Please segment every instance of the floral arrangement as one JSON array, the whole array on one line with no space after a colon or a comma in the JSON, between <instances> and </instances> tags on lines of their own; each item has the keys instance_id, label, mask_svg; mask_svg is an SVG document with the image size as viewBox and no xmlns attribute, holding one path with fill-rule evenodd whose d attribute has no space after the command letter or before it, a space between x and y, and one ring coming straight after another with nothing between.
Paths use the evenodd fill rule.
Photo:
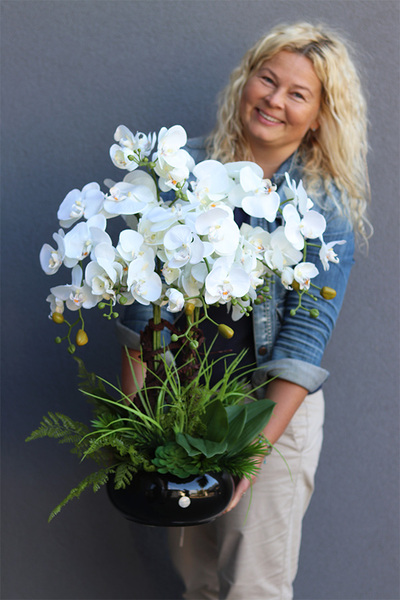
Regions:
<instances>
[{"instance_id":1,"label":"floral arrangement","mask_svg":"<svg viewBox=\"0 0 400 600\"><path fill-rule=\"evenodd\" d=\"M306 259L309 239L318 241L323 269L338 261L333 249L334 243L325 244L322 237L327 223L323 216L314 210L301 181L297 184L286 175L285 201L281 202L276 190L257 164L249 162L223 164L215 160L206 160L197 164L184 148L187 138L185 130L178 125L147 135L118 126L109 154L115 166L128 172L122 181L105 180L106 193L94 182L69 192L60 205L57 215L61 228L53 235L57 248L45 243L40 251L40 262L45 274L54 275L62 266L71 269L71 283L52 287L47 300L50 304L50 319L66 328L65 336L56 336L57 344L65 341L71 354L89 341L82 310L98 307L109 320L118 316L114 306L136 303L151 307L152 316L141 336L143 364L147 365L146 382L133 401L118 387L87 371L82 360L77 358L82 391L93 404L95 417L89 426L58 413L49 413L27 440L48 436L73 445L73 451L81 458L89 457L101 464L101 468L84 479L52 513L52 518L66 502L91 485L95 491L113 475L115 488L128 486L137 470L168 472L183 478L196 473L225 470L238 477L251 477L257 470L260 459L271 450L267 439L258 435L270 418L274 404L267 399L247 403L249 369L239 367L244 351L232 358L221 381L212 386L211 376L215 362L226 358L211 359L212 342L206 347L200 326L209 316L207 308L212 305L226 305L228 315L233 322L251 313L254 305L264 301L269 295L271 280L278 277L285 289L298 291L299 300L296 310L308 310L311 317L318 318L318 308L306 309L301 302L304 293L318 299L311 291L318 268ZM249 215L274 222L279 212L285 222L272 233L245 223L239 228L234 219L234 208L240 208ZM106 230L108 219L122 216L126 224L115 245ZM186 326L181 331L161 317L161 306L171 313L186 313ZM216 333L229 338L235 333L227 323L215 323ZM334 297L336 291L325 287L318 291L326 299ZM160 332L169 328L171 341L166 347ZM77 315L72 322L64 317L65 308ZM135 365L130 365L135 380Z\"/></svg>"}]
</instances>

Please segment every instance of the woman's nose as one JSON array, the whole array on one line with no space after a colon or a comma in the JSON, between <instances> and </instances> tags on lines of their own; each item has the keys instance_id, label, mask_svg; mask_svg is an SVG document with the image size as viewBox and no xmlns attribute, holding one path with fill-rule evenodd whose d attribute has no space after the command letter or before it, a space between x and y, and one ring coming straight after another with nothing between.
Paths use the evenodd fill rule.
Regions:
<instances>
[{"instance_id":1,"label":"woman's nose","mask_svg":"<svg viewBox=\"0 0 400 600\"><path fill-rule=\"evenodd\" d=\"M272 106L276 107L277 106L282 106L284 101L284 95L282 90L276 89L272 91L266 96L266 98L267 102Z\"/></svg>"}]
</instances>

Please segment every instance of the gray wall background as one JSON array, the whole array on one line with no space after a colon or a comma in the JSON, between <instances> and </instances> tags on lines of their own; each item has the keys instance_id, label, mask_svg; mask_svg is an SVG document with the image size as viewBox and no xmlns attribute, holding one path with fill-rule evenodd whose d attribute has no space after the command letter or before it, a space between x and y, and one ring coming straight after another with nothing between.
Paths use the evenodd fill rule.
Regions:
<instances>
[{"instance_id":1,"label":"gray wall background","mask_svg":"<svg viewBox=\"0 0 400 600\"><path fill-rule=\"evenodd\" d=\"M129 524L113 510L104 492L87 493L48 525L47 514L86 473L87 466L77 464L66 448L47 440L24 444L24 439L48 410L64 412L85 420L90 412L76 391L76 366L63 348L52 344L57 328L47 319L48 307L45 299L55 280L42 274L37 257L41 246L57 228L56 209L69 189L119 175L107 156L115 128L120 123L145 132L180 122L192 137L208 131L214 122L215 96L248 46L276 22L304 19L322 21L340 29L356 44L369 93L371 150L369 160L373 200L371 215L375 229L368 257L358 254L342 314L323 364L333 373L326 386L327 409L325 441L317 481L317 490L306 518L299 574L295 585L296 599L395 600L399 598L398 564L399 540L398 473L399 459L398 298L399 110L399 1L386 0L137 0L2 0L2 30L2 257L3 261L2 306L2 421L3 599L179 599L182 588L168 561L162 530ZM112 328L93 311L87 313L91 342L81 353L88 367L113 379L119 369L119 351ZM64 273L56 281L67 283Z\"/></svg>"}]
</instances>

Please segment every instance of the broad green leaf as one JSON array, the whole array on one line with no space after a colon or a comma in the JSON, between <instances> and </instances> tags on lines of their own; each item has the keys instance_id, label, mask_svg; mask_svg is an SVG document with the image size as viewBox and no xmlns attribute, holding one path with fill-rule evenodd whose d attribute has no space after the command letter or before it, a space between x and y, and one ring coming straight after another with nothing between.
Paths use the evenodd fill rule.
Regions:
<instances>
[{"instance_id":1,"label":"broad green leaf","mask_svg":"<svg viewBox=\"0 0 400 600\"><path fill-rule=\"evenodd\" d=\"M221 401L215 400L208 405L204 415L202 418L202 422L206 425L207 429L205 436L206 439L215 442L221 442L226 436L228 432L228 419L226 411Z\"/></svg>"},{"instance_id":2,"label":"broad green leaf","mask_svg":"<svg viewBox=\"0 0 400 600\"><path fill-rule=\"evenodd\" d=\"M198 450L208 458L210 458L218 454L221 454L226 451L227 447L227 443L225 441L221 442L215 442L199 438L195 438L187 434L178 434L180 439L176 439L177 443L183 446L190 456L193 456L199 453ZM190 447L192 451L188 452L187 447L182 444L180 435L184 436ZM196 454L193 453L193 449L198 449Z\"/></svg>"},{"instance_id":3,"label":"broad green leaf","mask_svg":"<svg viewBox=\"0 0 400 600\"><path fill-rule=\"evenodd\" d=\"M272 414L275 403L268 399L263 399L252 402L246 405L247 412L246 417L246 421L239 439L237 441L229 450L229 455L231 456L241 451L246 446L254 441L257 435L261 433L261 432L267 424Z\"/></svg>"},{"instance_id":4,"label":"broad green leaf","mask_svg":"<svg viewBox=\"0 0 400 600\"><path fill-rule=\"evenodd\" d=\"M239 409L231 412L236 414L229 422L229 429L228 434L225 439L228 445L227 450L230 451L231 447L233 447L239 438L242 433L246 420L246 405L241 405L243 406L228 407L231 408Z\"/></svg>"}]
</instances>

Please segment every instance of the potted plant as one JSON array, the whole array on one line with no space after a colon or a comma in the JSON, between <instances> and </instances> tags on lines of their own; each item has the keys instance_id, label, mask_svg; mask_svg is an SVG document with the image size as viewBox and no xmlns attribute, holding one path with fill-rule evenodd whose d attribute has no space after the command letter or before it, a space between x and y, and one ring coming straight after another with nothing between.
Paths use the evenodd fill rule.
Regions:
<instances>
[{"instance_id":1,"label":"potted plant","mask_svg":"<svg viewBox=\"0 0 400 600\"><path fill-rule=\"evenodd\" d=\"M307 261L308 239L319 239L320 256L325 268L337 260L332 248L322 242L326 219L314 210L303 186L287 178L286 199L284 203L256 164L247 162L224 164L211 159L196 164L184 148L187 133L178 125L154 134L133 133L124 126L118 126L110 153L114 165L129 172L120 182L106 181L107 193L95 181L68 193L57 212L61 228L53 236L58 248L44 244L39 257L44 272L51 276L62 266L72 269L72 283L51 288L48 298L51 320L66 328L64 336L57 336L56 343L66 342L71 355L88 341L82 309L99 307L108 320L118 316L114 306L137 303L150 309L147 327L141 332L142 364L146 364L146 381L133 400L119 386L87 371L82 359L77 357L81 391L93 405L93 419L88 426L60 413L49 413L27 440L48 436L72 445L72 451L81 459L92 458L100 467L76 486L50 514L50 520L72 498L79 497L83 490L107 485L111 500L130 519L154 525L181 525L205 522L221 514L231 499L235 478L250 477L258 471L260 462L272 449L267 439L260 434L270 418L274 403L266 399L256 400L247 382L252 368L240 366L245 352L230 357L221 380L213 384L211 376L216 363L229 357L212 358L213 340L204 340L201 323L212 321L216 334L231 338L235 331L228 325L211 320L208 308L213 305L227 305L232 323L250 314L253 306L267 298L272 278L299 294L298 310L309 310L310 317L318 318L318 309L307 309L301 304L304 293L313 297L311 279L319 273L315 264ZM271 234L245 223L239 228L234 219L234 208L240 207L248 214L273 222L280 211L286 223ZM123 216L125 223L115 246L106 230L108 219ZM163 307L171 314L185 313L186 321L181 328L161 317ZM334 289L318 290L325 300L335 296ZM77 316L73 323L65 318L65 307ZM132 379L138 369L131 361ZM168 343L161 331L169 331Z\"/></svg>"}]
</instances>

